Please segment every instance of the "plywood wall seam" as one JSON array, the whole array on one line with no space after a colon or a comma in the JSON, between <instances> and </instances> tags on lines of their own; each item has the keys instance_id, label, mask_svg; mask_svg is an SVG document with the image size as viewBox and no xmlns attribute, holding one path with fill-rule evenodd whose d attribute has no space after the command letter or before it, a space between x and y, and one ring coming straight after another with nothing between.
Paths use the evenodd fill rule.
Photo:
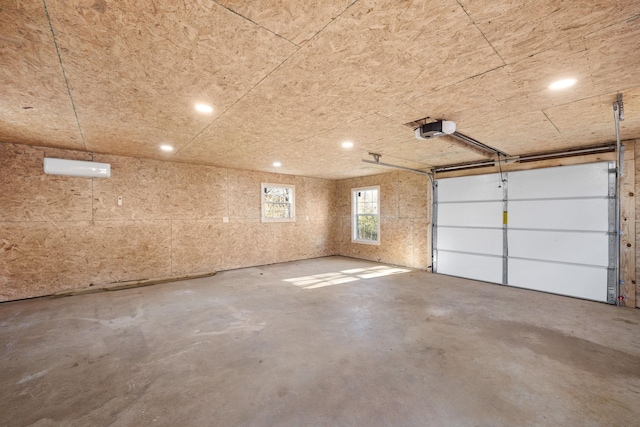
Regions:
<instances>
[{"instance_id":1,"label":"plywood wall seam","mask_svg":"<svg viewBox=\"0 0 640 427\"><path fill-rule=\"evenodd\" d=\"M411 225L410 229L411 243L411 267L415 268L416 267L415 258L415 249L416 251L415 244L415 224L414 219L410 220Z\"/></svg>"},{"instance_id":2,"label":"plywood wall seam","mask_svg":"<svg viewBox=\"0 0 640 427\"><path fill-rule=\"evenodd\" d=\"M225 190L226 198L225 196L226 202L226 216L230 218L229 201L230 197L229 186L229 169L225 167Z\"/></svg>"},{"instance_id":3,"label":"plywood wall seam","mask_svg":"<svg viewBox=\"0 0 640 427\"><path fill-rule=\"evenodd\" d=\"M169 241L170 245L169 257L170 265L170 274L172 275L174 274L173 269L173 242L174 238L173 231L173 219L170 219L170 237Z\"/></svg>"},{"instance_id":4,"label":"plywood wall seam","mask_svg":"<svg viewBox=\"0 0 640 427\"><path fill-rule=\"evenodd\" d=\"M95 199L94 186L94 182L95 178L92 178L91 181L91 218L92 224L95 220Z\"/></svg>"},{"instance_id":5,"label":"plywood wall seam","mask_svg":"<svg viewBox=\"0 0 640 427\"><path fill-rule=\"evenodd\" d=\"M78 129L85 151L88 151L86 143L79 119L75 103L72 95L70 86L67 77L60 52L55 33L51 20L49 12L47 7L46 0L42 0L44 9L52 36L53 41L55 49L60 66L62 74L70 101Z\"/></svg>"},{"instance_id":6,"label":"plywood wall seam","mask_svg":"<svg viewBox=\"0 0 640 427\"><path fill-rule=\"evenodd\" d=\"M400 187L401 183L400 178L400 173L396 171L396 215L399 219L400 217L400 202L401 194Z\"/></svg>"}]
</instances>

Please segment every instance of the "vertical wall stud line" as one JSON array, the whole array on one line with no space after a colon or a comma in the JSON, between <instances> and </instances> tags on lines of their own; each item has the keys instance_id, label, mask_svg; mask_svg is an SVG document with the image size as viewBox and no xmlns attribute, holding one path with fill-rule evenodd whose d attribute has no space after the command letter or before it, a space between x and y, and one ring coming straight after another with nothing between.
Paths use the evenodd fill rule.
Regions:
<instances>
[{"instance_id":1,"label":"vertical wall stud line","mask_svg":"<svg viewBox=\"0 0 640 427\"><path fill-rule=\"evenodd\" d=\"M397 204L396 209L398 221L399 220L403 217L401 217L400 206L400 200L401 194L400 185L400 177L399 172L396 172L396 195L397 193L396 202Z\"/></svg>"},{"instance_id":2,"label":"vertical wall stud line","mask_svg":"<svg viewBox=\"0 0 640 427\"><path fill-rule=\"evenodd\" d=\"M95 209L94 205L95 201L94 184L95 178L92 178L91 181L91 221L92 225L94 224L95 220Z\"/></svg>"},{"instance_id":3,"label":"vertical wall stud line","mask_svg":"<svg viewBox=\"0 0 640 427\"><path fill-rule=\"evenodd\" d=\"M414 220L410 218L411 225L410 229L411 233L411 249L412 247L411 256L411 264L412 268L416 268L415 259L415 233L414 229L415 227Z\"/></svg>"},{"instance_id":4,"label":"vertical wall stud line","mask_svg":"<svg viewBox=\"0 0 640 427\"><path fill-rule=\"evenodd\" d=\"M229 180L229 170L230 169L226 168L225 182L226 202L226 216L230 218L229 199L230 199Z\"/></svg>"},{"instance_id":5,"label":"vertical wall stud line","mask_svg":"<svg viewBox=\"0 0 640 427\"><path fill-rule=\"evenodd\" d=\"M91 181L91 225L93 226L95 222L95 193L94 186L95 178L92 178ZM91 157L91 161L95 160L93 151L90 153Z\"/></svg>"}]
</instances>

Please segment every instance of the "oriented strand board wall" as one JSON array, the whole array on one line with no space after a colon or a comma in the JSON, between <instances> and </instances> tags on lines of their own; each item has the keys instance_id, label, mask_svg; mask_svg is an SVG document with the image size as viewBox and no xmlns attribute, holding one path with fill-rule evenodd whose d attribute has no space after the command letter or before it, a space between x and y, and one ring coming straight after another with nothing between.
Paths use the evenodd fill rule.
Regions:
<instances>
[{"instance_id":1,"label":"oriented strand board wall","mask_svg":"<svg viewBox=\"0 0 640 427\"><path fill-rule=\"evenodd\" d=\"M427 176L409 172L392 172L386 174L341 180L336 183L336 214L333 229L340 232L334 237L338 255L346 256L423 269L431 269L431 219L430 215L431 195L431 184ZM351 188L374 186L379 184L381 195L381 245L351 243Z\"/></svg>"},{"instance_id":2,"label":"oriented strand board wall","mask_svg":"<svg viewBox=\"0 0 640 427\"><path fill-rule=\"evenodd\" d=\"M330 239L329 219L335 182L321 179L219 168L10 144L0 144L0 301L40 296L60 290L119 281L213 271L330 255L335 252ZM286 183L296 185L296 223L260 223L260 182ZM112 178L94 179L52 176L43 174L44 156L107 162L112 166ZM123 206L117 206L117 196L123 196ZM229 217L229 223L223 223L223 217Z\"/></svg>"},{"instance_id":3,"label":"oriented strand board wall","mask_svg":"<svg viewBox=\"0 0 640 427\"><path fill-rule=\"evenodd\" d=\"M636 307L637 302L636 267L636 241L638 237L636 231L636 208L637 198L635 197L636 189L635 141L627 141L623 143L624 147L624 162L620 193L621 200L620 205L620 224L621 230L620 245L620 295L622 298L621 305L628 307Z\"/></svg>"},{"instance_id":4,"label":"oriented strand board wall","mask_svg":"<svg viewBox=\"0 0 640 427\"><path fill-rule=\"evenodd\" d=\"M640 283L638 283L640 276L640 252L636 249L640 243L640 197L636 197L640 188L640 147L639 140L634 141L628 141L624 143L628 150L633 148L635 166L634 175L634 179L635 187L632 193L627 190L628 201L634 201L635 215L635 229L631 229L635 234L635 244L633 248L629 248L629 252L633 251L633 258L635 261L635 274L632 278L631 284L627 284L627 288L630 297L635 289L635 307L640 309ZM626 277L632 277L628 272ZM626 306L633 306L627 303Z\"/></svg>"}]
</instances>

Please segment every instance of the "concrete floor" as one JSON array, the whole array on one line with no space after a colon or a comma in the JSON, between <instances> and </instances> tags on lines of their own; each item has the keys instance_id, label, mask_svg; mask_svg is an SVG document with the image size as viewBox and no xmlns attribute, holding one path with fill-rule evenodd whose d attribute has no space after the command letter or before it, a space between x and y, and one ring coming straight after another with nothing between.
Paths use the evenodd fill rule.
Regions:
<instances>
[{"instance_id":1,"label":"concrete floor","mask_svg":"<svg viewBox=\"0 0 640 427\"><path fill-rule=\"evenodd\" d=\"M114 292L56 299L46 298L0 304L0 425L7 426L439 426L625 426L640 425L640 311L414 271L402 272L364 261L334 257L218 273L215 277Z\"/></svg>"}]
</instances>

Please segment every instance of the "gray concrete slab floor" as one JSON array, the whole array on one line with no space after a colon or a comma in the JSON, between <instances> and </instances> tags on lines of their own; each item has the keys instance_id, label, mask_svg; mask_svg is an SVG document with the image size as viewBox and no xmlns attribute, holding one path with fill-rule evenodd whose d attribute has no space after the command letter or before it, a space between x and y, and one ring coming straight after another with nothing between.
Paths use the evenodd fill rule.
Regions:
<instances>
[{"instance_id":1,"label":"gray concrete slab floor","mask_svg":"<svg viewBox=\"0 0 640 427\"><path fill-rule=\"evenodd\" d=\"M549 426L640 426L640 311L388 266L339 256L223 272L213 277L113 292L55 299L44 298L0 304L0 426Z\"/></svg>"}]
</instances>

